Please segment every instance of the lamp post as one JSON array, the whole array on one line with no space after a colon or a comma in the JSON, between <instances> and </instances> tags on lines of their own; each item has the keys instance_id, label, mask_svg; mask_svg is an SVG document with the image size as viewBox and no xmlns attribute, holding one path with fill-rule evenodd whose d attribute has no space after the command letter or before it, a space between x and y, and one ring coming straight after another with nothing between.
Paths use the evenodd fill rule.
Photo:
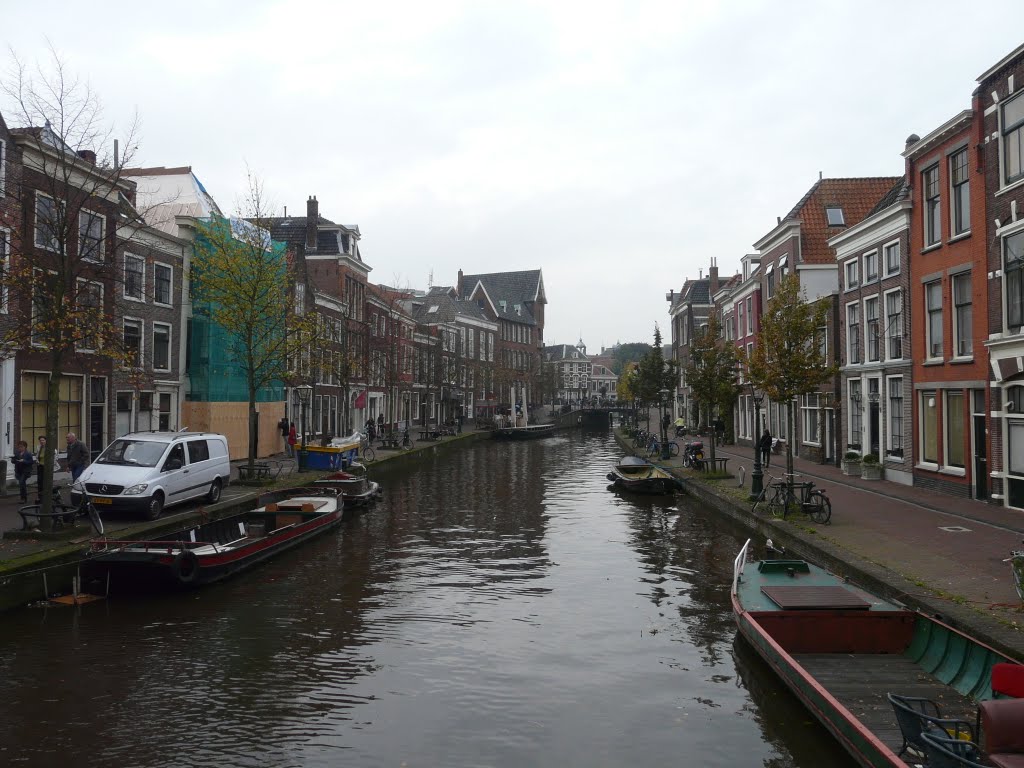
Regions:
<instances>
[{"instance_id":1,"label":"lamp post","mask_svg":"<svg viewBox=\"0 0 1024 768\"><path fill-rule=\"evenodd\" d=\"M670 454L668 443L665 410L668 404L669 391L666 389L661 389L659 393L659 401L661 436L661 460L669 460Z\"/></svg>"},{"instance_id":2,"label":"lamp post","mask_svg":"<svg viewBox=\"0 0 1024 768\"><path fill-rule=\"evenodd\" d=\"M305 452L306 444L306 418L307 408L310 402L312 395L312 387L309 385L301 385L294 388L300 400L300 424L302 440L300 451ZM305 471L305 461L298 461L298 471Z\"/></svg>"},{"instance_id":3,"label":"lamp post","mask_svg":"<svg viewBox=\"0 0 1024 768\"><path fill-rule=\"evenodd\" d=\"M754 448L753 470L751 476L751 500L756 500L763 491L763 477L760 442L761 437L760 426L760 411L763 400L763 394L756 391L752 381L749 385L754 406L753 442Z\"/></svg>"}]
</instances>

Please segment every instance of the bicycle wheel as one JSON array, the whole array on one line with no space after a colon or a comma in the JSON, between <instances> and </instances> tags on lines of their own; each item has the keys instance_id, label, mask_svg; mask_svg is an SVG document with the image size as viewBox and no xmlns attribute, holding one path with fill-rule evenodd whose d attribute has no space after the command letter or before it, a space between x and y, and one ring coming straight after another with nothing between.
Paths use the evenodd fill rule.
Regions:
<instances>
[{"instance_id":1,"label":"bicycle wheel","mask_svg":"<svg viewBox=\"0 0 1024 768\"><path fill-rule=\"evenodd\" d=\"M86 502L86 509L87 515L91 523L97 534L102 536L104 533L104 525L97 510L91 502Z\"/></svg>"},{"instance_id":2,"label":"bicycle wheel","mask_svg":"<svg viewBox=\"0 0 1024 768\"><path fill-rule=\"evenodd\" d=\"M670 441L668 444L671 456L673 457L678 456L680 451L679 446L676 442Z\"/></svg>"},{"instance_id":3,"label":"bicycle wheel","mask_svg":"<svg viewBox=\"0 0 1024 768\"><path fill-rule=\"evenodd\" d=\"M829 498L819 491L812 491L808 502L805 506L806 512L813 521L822 524L829 524L831 515L831 504Z\"/></svg>"},{"instance_id":4,"label":"bicycle wheel","mask_svg":"<svg viewBox=\"0 0 1024 768\"><path fill-rule=\"evenodd\" d=\"M787 494L784 488L776 488L772 496L768 502L767 508L769 513L772 517L783 519L786 517L787 505Z\"/></svg>"},{"instance_id":5,"label":"bicycle wheel","mask_svg":"<svg viewBox=\"0 0 1024 768\"><path fill-rule=\"evenodd\" d=\"M1010 558L1012 573L1013 573L1014 583L1019 599L1024 603L1024 554L1014 552Z\"/></svg>"},{"instance_id":6,"label":"bicycle wheel","mask_svg":"<svg viewBox=\"0 0 1024 768\"><path fill-rule=\"evenodd\" d=\"M364 461L371 462L375 461L375 452L372 446L367 445L361 449L361 457Z\"/></svg>"},{"instance_id":7,"label":"bicycle wheel","mask_svg":"<svg viewBox=\"0 0 1024 768\"><path fill-rule=\"evenodd\" d=\"M768 486L763 486L761 492L753 502L751 506L751 512L755 514L758 508L767 499Z\"/></svg>"}]
</instances>

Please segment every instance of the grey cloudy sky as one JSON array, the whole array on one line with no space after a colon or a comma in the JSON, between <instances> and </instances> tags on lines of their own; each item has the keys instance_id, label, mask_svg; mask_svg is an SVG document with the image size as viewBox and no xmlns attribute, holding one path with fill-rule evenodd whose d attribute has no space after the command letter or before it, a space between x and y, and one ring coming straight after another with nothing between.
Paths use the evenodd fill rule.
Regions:
<instances>
[{"instance_id":1,"label":"grey cloudy sky","mask_svg":"<svg viewBox=\"0 0 1024 768\"><path fill-rule=\"evenodd\" d=\"M244 192L247 165L260 175L273 202L303 216L307 195L316 194L324 217L361 227L363 253L375 282L421 287L454 284L459 269L472 272L543 268L548 300L546 343L574 343L581 333L591 352L619 341L650 341L656 321L668 333L665 293L717 257L721 273L733 272L753 242L769 231L819 176L900 175L906 135L925 134L968 106L977 75L1024 41L1024 2L989 0L976 7L946 0L665 2L305 2L182 0L176 3L100 2L4 3L0 40L25 59L45 58L46 41L102 95L108 118L125 125L136 108L142 120L140 164L190 165L224 209L234 209Z\"/></svg>"}]
</instances>

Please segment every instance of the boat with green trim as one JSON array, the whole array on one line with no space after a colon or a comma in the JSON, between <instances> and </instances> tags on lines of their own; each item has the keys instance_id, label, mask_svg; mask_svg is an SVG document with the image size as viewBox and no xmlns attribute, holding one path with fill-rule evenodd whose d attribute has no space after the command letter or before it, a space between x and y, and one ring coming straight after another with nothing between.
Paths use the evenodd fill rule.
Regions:
<instances>
[{"instance_id":1,"label":"boat with green trim","mask_svg":"<svg viewBox=\"0 0 1024 768\"><path fill-rule=\"evenodd\" d=\"M751 559L749 539L734 561L731 595L738 631L810 711L862 766L904 768L907 764L897 755L904 743L887 693L926 698L941 702L943 715L974 722L977 702L992 697L991 672L994 663L1018 663L1002 653L940 621L859 588L820 567L799 559Z\"/></svg>"}]
</instances>

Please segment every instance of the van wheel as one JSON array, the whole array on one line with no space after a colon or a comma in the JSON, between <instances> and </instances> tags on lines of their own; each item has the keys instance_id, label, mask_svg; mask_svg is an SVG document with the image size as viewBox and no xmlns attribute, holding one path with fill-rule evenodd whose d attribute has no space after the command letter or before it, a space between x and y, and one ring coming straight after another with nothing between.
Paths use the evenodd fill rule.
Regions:
<instances>
[{"instance_id":1,"label":"van wheel","mask_svg":"<svg viewBox=\"0 0 1024 768\"><path fill-rule=\"evenodd\" d=\"M209 491L206 496L208 503L216 503L220 500L221 496L222 487L220 478L216 478L212 483Z\"/></svg>"},{"instance_id":2,"label":"van wheel","mask_svg":"<svg viewBox=\"0 0 1024 768\"><path fill-rule=\"evenodd\" d=\"M145 514L146 519L151 520L155 520L160 517L163 507L164 502L162 494L157 493L152 496L147 507Z\"/></svg>"}]
</instances>

